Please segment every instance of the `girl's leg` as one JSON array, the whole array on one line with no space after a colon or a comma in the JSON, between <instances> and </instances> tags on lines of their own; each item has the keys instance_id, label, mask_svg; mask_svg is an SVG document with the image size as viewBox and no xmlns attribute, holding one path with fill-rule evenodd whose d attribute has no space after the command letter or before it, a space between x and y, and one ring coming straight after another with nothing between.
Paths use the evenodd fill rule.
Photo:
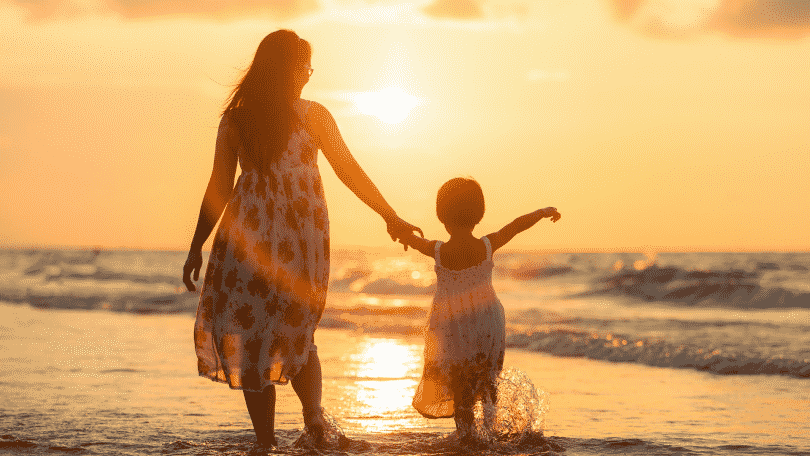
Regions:
<instances>
[{"instance_id":1,"label":"girl's leg","mask_svg":"<svg viewBox=\"0 0 810 456\"><path fill-rule=\"evenodd\" d=\"M319 442L323 440L324 426L321 404L322 392L322 377L321 366L317 352L313 350L309 355L307 363L291 381L294 390L298 396L302 404L304 420L305 424L313 434L315 441Z\"/></svg>"},{"instance_id":2,"label":"girl's leg","mask_svg":"<svg viewBox=\"0 0 810 456\"><path fill-rule=\"evenodd\" d=\"M484 419L485 426L490 433L494 433L496 431L497 421L497 386L495 382L487 382L485 389L482 396Z\"/></svg>"},{"instance_id":3,"label":"girl's leg","mask_svg":"<svg viewBox=\"0 0 810 456\"><path fill-rule=\"evenodd\" d=\"M257 443L264 446L273 446L277 445L274 435L274 417L276 398L276 391L274 385L269 385L261 392L243 391L246 403L254 428L257 438Z\"/></svg>"},{"instance_id":4,"label":"girl's leg","mask_svg":"<svg viewBox=\"0 0 810 456\"><path fill-rule=\"evenodd\" d=\"M457 430L457 434L460 439L467 439L471 437L474 424L474 411L473 413L474 398L472 389L467 382L462 379L454 390L454 418Z\"/></svg>"}]
</instances>

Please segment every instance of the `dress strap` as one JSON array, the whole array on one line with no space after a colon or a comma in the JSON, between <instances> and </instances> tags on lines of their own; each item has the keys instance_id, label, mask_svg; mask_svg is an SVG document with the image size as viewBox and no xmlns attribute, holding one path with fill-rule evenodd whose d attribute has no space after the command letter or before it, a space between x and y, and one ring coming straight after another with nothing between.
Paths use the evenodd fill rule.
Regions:
<instances>
[{"instance_id":1,"label":"dress strap","mask_svg":"<svg viewBox=\"0 0 810 456\"><path fill-rule=\"evenodd\" d=\"M304 118L306 118L308 114L308 112L311 106L312 102L311 100L307 100L301 99L303 102L303 112L302 114Z\"/></svg>"},{"instance_id":2,"label":"dress strap","mask_svg":"<svg viewBox=\"0 0 810 456\"><path fill-rule=\"evenodd\" d=\"M436 241L434 249L434 259L435 261L437 266L441 266L440 253L440 247L442 243L442 241Z\"/></svg>"},{"instance_id":3,"label":"dress strap","mask_svg":"<svg viewBox=\"0 0 810 456\"><path fill-rule=\"evenodd\" d=\"M294 103L294 109L296 113L299 117L299 119L303 121L306 117L311 106L312 102L311 100L299 99Z\"/></svg>"},{"instance_id":4,"label":"dress strap","mask_svg":"<svg viewBox=\"0 0 810 456\"><path fill-rule=\"evenodd\" d=\"M311 130L311 126L308 117L308 113L313 102L310 100L299 99L297 104L295 106L295 110L300 122L304 128L311 138L315 138L314 132Z\"/></svg>"},{"instance_id":5,"label":"dress strap","mask_svg":"<svg viewBox=\"0 0 810 456\"><path fill-rule=\"evenodd\" d=\"M491 244L489 240L485 235L484 237L480 238L484 241L486 249L486 260L491 260L492 258L492 251Z\"/></svg>"}]
</instances>

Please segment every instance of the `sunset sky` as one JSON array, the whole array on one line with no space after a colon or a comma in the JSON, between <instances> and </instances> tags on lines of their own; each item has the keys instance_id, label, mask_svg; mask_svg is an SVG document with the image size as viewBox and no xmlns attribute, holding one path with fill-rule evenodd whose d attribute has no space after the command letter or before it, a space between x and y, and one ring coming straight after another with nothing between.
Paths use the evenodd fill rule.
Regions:
<instances>
[{"instance_id":1,"label":"sunset sky","mask_svg":"<svg viewBox=\"0 0 810 456\"><path fill-rule=\"evenodd\" d=\"M351 151L401 217L423 228L428 238L448 239L435 214L435 194L441 184L454 176L472 176L483 185L488 211L474 234L483 235L538 207L555 206L564 216L556 225L545 221L514 239L507 247L559 250L679 251L810 250L810 2L803 0L434 0L417 1L309 0L0 0L0 247L47 246L187 250L213 162L214 142L223 102L267 33L289 27L312 44L314 73L302 96L323 103L333 114ZM345 188L321 156L334 245L390 246L382 220Z\"/></svg>"}]
</instances>

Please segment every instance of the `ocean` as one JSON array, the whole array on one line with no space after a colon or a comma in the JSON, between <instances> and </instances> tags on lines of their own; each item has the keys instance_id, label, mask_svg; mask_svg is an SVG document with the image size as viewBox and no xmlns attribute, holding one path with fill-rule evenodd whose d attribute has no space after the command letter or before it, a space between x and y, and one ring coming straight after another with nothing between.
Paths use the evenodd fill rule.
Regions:
<instances>
[{"instance_id":1,"label":"ocean","mask_svg":"<svg viewBox=\"0 0 810 456\"><path fill-rule=\"evenodd\" d=\"M481 454L775 454L810 455L810 253L552 253L513 251L495 253L494 285L507 313L507 366L517 368L539 392L543 438L476 449ZM199 294L186 292L180 277L186 252L34 249L0 251L0 454L252 454L254 437L241 394L198 376L191 333ZM323 454L365 454L422 455L466 453L452 441L453 419L426 420L409 405L422 368L422 334L435 284L432 260L416 252L366 248L333 249L328 304L315 337L324 370L324 406L347 437L341 446ZM291 387L278 387L277 434L283 454L318 454L301 443L301 409Z\"/></svg>"}]
</instances>

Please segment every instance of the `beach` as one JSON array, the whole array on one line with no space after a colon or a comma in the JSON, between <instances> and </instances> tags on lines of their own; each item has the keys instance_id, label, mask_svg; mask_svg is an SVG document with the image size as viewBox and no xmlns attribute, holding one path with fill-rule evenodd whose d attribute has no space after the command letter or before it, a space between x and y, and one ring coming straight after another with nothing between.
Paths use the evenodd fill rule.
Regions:
<instances>
[{"instance_id":1,"label":"beach","mask_svg":"<svg viewBox=\"0 0 810 456\"><path fill-rule=\"evenodd\" d=\"M505 278L497 287L507 312L509 332L505 366L519 368L548 398L544 435L552 447L514 447L509 454L563 453L569 455L612 454L810 454L810 438L805 434L810 417L810 380L803 375L802 345L808 312L800 307L721 311L709 306L687 309L663 303L635 305L616 297L585 296L562 300L559 293L580 293L585 282L569 273L530 278L523 282ZM0 454L249 454L256 439L240 392L198 376L192 340L193 312L176 310L196 295L176 292L177 301L159 303L172 312L142 311L171 286L155 278L170 271L178 255L152 254L159 262L133 261L141 253L113 254L130 261L83 260L49 257L51 269L14 253L17 262L5 261L0 322ZM374 271L364 275L353 272L363 268L342 258L335 267L327 311L314 338L323 365L324 407L350 440L348 446L324 454L386 454L403 455L460 454L450 437L455 427L452 419L427 420L409 405L421 374L423 342L420 332L430 301L429 293L405 293L401 291L424 285L420 264L408 263L410 282L397 282L398 273L374 269L375 259L365 266ZM684 334L699 345L712 339L716 348L753 333L790 362L780 373L717 373L716 363L661 365L646 347L685 345L650 322L653 315L674 334ZM276 427L280 453L307 454L308 449L294 445L302 433L301 407L290 385L278 387ZM80 295L78 308L63 308L68 299L54 292L52 301L23 302L23 293L43 295L35 284ZM110 264L141 264L139 272L109 272ZM377 293L350 291L363 276L363 287L378 286ZM11 285L25 279L28 292L17 289L20 300L13 299ZM778 353L750 369L780 365ZM153 287L152 295L142 293L140 305L132 300L139 287ZM544 308L545 320L528 325L526 320ZM400 285L398 294L378 292L393 282ZM69 284L81 269L85 271L84 285ZM119 283L115 287L89 286L91 280ZM693 315L688 329L679 329L686 314ZM502 449L479 449L480 454L503 454ZM562 345L585 354L564 355ZM779 269L803 275L799 267ZM112 299L112 290L130 298ZM97 264L95 272L79 264ZM596 339L605 359L597 357ZM738 353L751 352L751 347L741 346ZM798 266L804 257L787 261Z\"/></svg>"}]
</instances>

